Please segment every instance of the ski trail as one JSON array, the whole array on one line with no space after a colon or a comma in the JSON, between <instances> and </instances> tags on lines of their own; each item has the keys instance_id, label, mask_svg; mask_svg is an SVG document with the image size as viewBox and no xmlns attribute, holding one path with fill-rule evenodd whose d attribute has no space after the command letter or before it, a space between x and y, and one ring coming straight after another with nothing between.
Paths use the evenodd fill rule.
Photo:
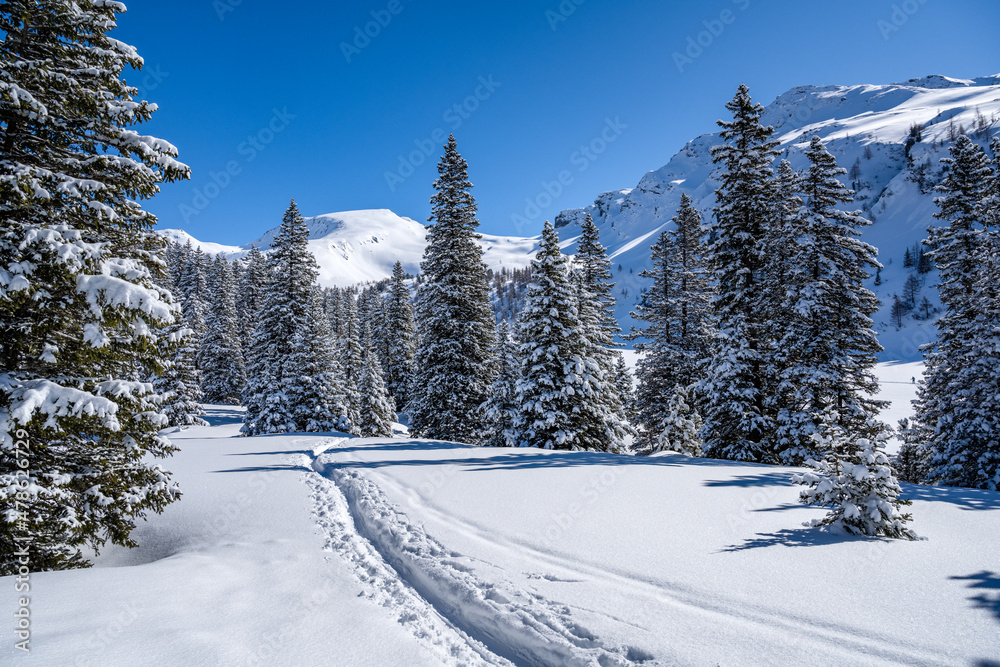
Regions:
<instances>
[{"instance_id":1,"label":"ski trail","mask_svg":"<svg viewBox=\"0 0 1000 667\"><path fill-rule=\"evenodd\" d=\"M708 595L695 589L674 583L637 577L631 573L585 562L570 556L539 550L527 542L510 540L475 523L459 518L425 502L416 491L374 471L368 471L383 483L400 491L407 497L407 503L422 515L442 523L464 536L495 548L499 547L534 563L557 571L570 582L585 577L619 589L625 587L641 595L655 599L662 604L680 609L687 613L697 613L710 616L714 625L735 620L760 626L761 630L772 632L779 629L821 642L838 651L854 653L858 664L870 664L873 658L891 664L922 665L963 664L956 662L949 663L941 653L913 645L912 641L903 644L894 635L785 614L778 610L741 601L723 599L716 594ZM533 575L538 578L560 581L550 575ZM586 610L610 618L606 613Z\"/></svg>"},{"instance_id":2,"label":"ski trail","mask_svg":"<svg viewBox=\"0 0 1000 667\"><path fill-rule=\"evenodd\" d=\"M397 613L399 623L412 633L443 665L510 665L510 662L494 654L481 644L456 627L433 608L387 564L373 545L358 533L347 499L335 483L313 472L303 474L304 480L310 489L313 502L315 519L326 535L326 545L329 550L339 555L352 569L367 589L367 597L380 605ZM313 463L306 455L296 455L296 462L311 468ZM317 450L337 446L337 442L327 442Z\"/></svg>"}]
</instances>

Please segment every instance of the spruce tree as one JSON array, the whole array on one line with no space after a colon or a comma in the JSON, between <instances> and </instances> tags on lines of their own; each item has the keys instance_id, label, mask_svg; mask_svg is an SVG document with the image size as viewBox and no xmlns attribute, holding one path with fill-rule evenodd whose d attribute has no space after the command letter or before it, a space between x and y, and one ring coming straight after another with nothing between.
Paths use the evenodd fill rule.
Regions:
<instances>
[{"instance_id":1,"label":"spruce tree","mask_svg":"<svg viewBox=\"0 0 1000 667\"><path fill-rule=\"evenodd\" d=\"M337 344L337 352L342 374L344 405L349 425L349 432L357 434L360 421L360 379L363 368L365 352L361 344L361 333L356 300L351 293L345 291L342 295L343 317L342 323L343 333Z\"/></svg>"},{"instance_id":2,"label":"spruce tree","mask_svg":"<svg viewBox=\"0 0 1000 667\"><path fill-rule=\"evenodd\" d=\"M699 457L703 455L702 448L701 431L703 423L692 399L693 387L677 385L671 394L666 406L665 413L659 421L660 431L657 435L650 453L673 451L693 457Z\"/></svg>"},{"instance_id":3,"label":"spruce tree","mask_svg":"<svg viewBox=\"0 0 1000 667\"><path fill-rule=\"evenodd\" d=\"M550 223L545 222L539 250L532 264L534 280L529 287L526 303L520 315L519 329L521 369L517 387L517 414L514 425L517 443L521 446L572 450L605 449L608 443L594 439L586 403L592 399L588 378L595 369L588 367L587 346L581 331L576 290L569 272L569 260L560 250L558 234Z\"/></svg>"},{"instance_id":4,"label":"spruce tree","mask_svg":"<svg viewBox=\"0 0 1000 667\"><path fill-rule=\"evenodd\" d=\"M619 351L616 355L616 361L614 373L614 385L624 410L623 414L630 422L635 419L635 400L634 379L632 374L625 361L624 355Z\"/></svg>"},{"instance_id":5,"label":"spruce tree","mask_svg":"<svg viewBox=\"0 0 1000 667\"><path fill-rule=\"evenodd\" d=\"M220 255L213 261L209 288L214 298L209 306L205 322L206 330L197 354L197 363L201 373L201 386L205 401L210 403L239 404L242 390L246 380L246 373L235 304L235 278L230 263Z\"/></svg>"},{"instance_id":6,"label":"spruce tree","mask_svg":"<svg viewBox=\"0 0 1000 667\"><path fill-rule=\"evenodd\" d=\"M295 411L285 394L283 380L291 354L290 345L308 325L318 271L315 259L308 248L309 231L293 199L272 244L272 252L267 256L264 304L251 348L248 378L244 391L244 404L246 408L244 432L249 435L290 432L297 429Z\"/></svg>"},{"instance_id":7,"label":"spruce tree","mask_svg":"<svg viewBox=\"0 0 1000 667\"><path fill-rule=\"evenodd\" d=\"M290 407L296 432L325 432L349 430L350 426L344 401L341 383L342 372L337 359L328 319L323 309L320 293L317 287L313 293L305 323L296 333L291 343L289 356L283 368L282 382L283 392Z\"/></svg>"},{"instance_id":8,"label":"spruce tree","mask_svg":"<svg viewBox=\"0 0 1000 667\"><path fill-rule=\"evenodd\" d=\"M704 368L711 346L710 294L703 248L701 218L685 192L674 220L676 229L663 231L652 249L652 269L639 274L653 280L653 284L632 315L634 319L649 325L643 329L633 328L630 338L641 341L635 347L644 354L637 365L638 387L636 394L637 420L641 428L638 443L641 450L651 450L664 427L662 421L667 413L676 386L689 387L703 379Z\"/></svg>"},{"instance_id":9,"label":"spruce tree","mask_svg":"<svg viewBox=\"0 0 1000 667\"><path fill-rule=\"evenodd\" d=\"M388 390L398 406L405 406L410 398L410 387L413 377L416 346L416 327L409 289L406 283L406 276L401 263L396 261L393 270L392 282L386 306L386 320L387 356L383 359Z\"/></svg>"},{"instance_id":10,"label":"spruce tree","mask_svg":"<svg viewBox=\"0 0 1000 667\"><path fill-rule=\"evenodd\" d=\"M456 142L452 135L438 166L439 177L434 184L436 193L431 200L433 208L425 253L421 266L423 280L418 293L416 316L419 335L412 395L408 409L412 431L419 436L479 444L485 439L479 407L485 402L493 379L490 352L494 339L495 325L482 249L479 244L477 206L471 191L467 163L458 152Z\"/></svg>"},{"instance_id":11,"label":"spruce tree","mask_svg":"<svg viewBox=\"0 0 1000 667\"><path fill-rule=\"evenodd\" d=\"M799 181L803 204L792 217L781 249L785 270L768 275L767 292L782 295L782 303L772 309L781 328L774 333L779 370L777 393L781 396L773 454L784 464L799 465L807 458L816 458L814 433L818 432L825 414L834 410L843 436L863 438L872 421L887 404L871 398L879 389L874 372L880 348L871 317L879 308L878 299L863 284L870 277L867 268L878 269L877 249L858 240L861 228L870 224L860 213L841 210L853 200L853 193L836 178L844 173L818 137L813 137L806 153L811 165Z\"/></svg>"},{"instance_id":12,"label":"spruce tree","mask_svg":"<svg viewBox=\"0 0 1000 667\"><path fill-rule=\"evenodd\" d=\"M513 338L508 321L504 320L498 325L497 340L493 353L496 367L496 377L491 386L490 393L484 409L488 432L488 439L485 444L494 447L511 447L516 445L514 424L518 408L517 397L517 387L520 371L517 344Z\"/></svg>"},{"instance_id":13,"label":"spruce tree","mask_svg":"<svg viewBox=\"0 0 1000 667\"><path fill-rule=\"evenodd\" d=\"M359 399L358 420L356 432L363 437L392 437L396 415L395 406L385 387L382 370L370 326L366 325L364 333L364 359L359 378Z\"/></svg>"},{"instance_id":14,"label":"spruce tree","mask_svg":"<svg viewBox=\"0 0 1000 667\"><path fill-rule=\"evenodd\" d=\"M264 306L264 295L267 282L267 275L264 256L256 246L252 246L244 262L244 268L239 277L236 301L236 309L241 347L246 357L252 345L254 332L256 328L260 314Z\"/></svg>"},{"instance_id":15,"label":"spruce tree","mask_svg":"<svg viewBox=\"0 0 1000 667\"><path fill-rule=\"evenodd\" d=\"M777 154L772 128L760 125L763 106L752 102L747 88L741 84L735 97L726 105L733 115L732 121L720 121L722 144L713 148L713 161L723 167L720 186L716 193L715 221L711 229L714 239L707 252L716 291L713 300L713 311L718 324L716 347L701 393L706 397L704 430L706 453L711 457L762 462L777 462L768 441L774 431L774 415L766 403L775 392L769 379L773 342L768 335L770 314L767 310L767 296L762 288L769 256L766 240L777 197L771 165Z\"/></svg>"},{"instance_id":16,"label":"spruce tree","mask_svg":"<svg viewBox=\"0 0 1000 667\"><path fill-rule=\"evenodd\" d=\"M177 150L164 141L138 133L130 127L149 121L156 106L132 98L139 93L121 78L126 67L141 68L142 60L133 48L109 36L123 7L121 3L11 0L0 7L0 65L4 73L0 109L0 477L0 501L8 509L0 518L0 575L16 574L20 564L37 571L88 565L81 550L111 543L133 547L134 522L178 499L180 493L167 472L151 460L168 456L175 450L158 432L166 422L151 384L135 378L161 373L172 352L155 333L173 322L176 309L169 294L155 284L163 267L164 242L151 231L157 219L139 203L155 195L161 183L188 177L189 168L177 161Z\"/></svg>"},{"instance_id":17,"label":"spruce tree","mask_svg":"<svg viewBox=\"0 0 1000 667\"><path fill-rule=\"evenodd\" d=\"M812 526L830 526L836 530L856 535L905 539L916 539L916 535L907 525L912 519L911 515L902 513L902 508L912 503L900 497L901 490L884 449L888 433L883 424L873 420L870 425L868 437L859 438L856 433L850 433L841 426L844 421L835 412L829 411L812 437L817 441L814 449L824 453L821 459L806 461L813 470L793 476L793 481L807 486L800 494L800 500L805 504L827 507L830 511L825 518L811 521Z\"/></svg>"},{"instance_id":18,"label":"spruce tree","mask_svg":"<svg viewBox=\"0 0 1000 667\"><path fill-rule=\"evenodd\" d=\"M947 485L989 489L1000 488L1000 398L1000 353L997 348L999 319L994 294L997 277L990 232L983 230L991 214L987 211L993 173L985 153L966 136L960 136L950 150L950 157L941 160L951 167L939 189L944 195L936 200L939 210L936 217L947 222L947 226L930 229L927 244L939 271L939 293L946 313L938 320L938 340L925 351L926 368L915 405L923 441L930 454L930 481Z\"/></svg>"},{"instance_id":19,"label":"spruce tree","mask_svg":"<svg viewBox=\"0 0 1000 667\"><path fill-rule=\"evenodd\" d=\"M594 411L586 418L593 432L588 440L604 443L604 450L617 451L622 450L626 437L635 434L625 417L625 408L615 383L615 369L617 359L615 337L621 331L614 315L615 300L612 294L614 285L611 281L610 261L599 237L599 231L587 213L578 242L577 253L573 259L573 277L577 285L577 307L581 333L585 346L585 354L590 370L587 380L593 399L585 404Z\"/></svg>"}]
</instances>

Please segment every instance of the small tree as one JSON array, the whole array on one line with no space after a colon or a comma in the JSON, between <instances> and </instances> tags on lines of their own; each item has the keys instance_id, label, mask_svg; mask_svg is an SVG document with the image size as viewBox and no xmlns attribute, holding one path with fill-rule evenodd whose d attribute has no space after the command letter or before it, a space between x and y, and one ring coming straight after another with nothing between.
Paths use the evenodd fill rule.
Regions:
<instances>
[{"instance_id":1,"label":"small tree","mask_svg":"<svg viewBox=\"0 0 1000 667\"><path fill-rule=\"evenodd\" d=\"M653 448L653 453L663 451L673 451L690 456L697 457L702 456L702 447L703 443L700 433L703 423L691 399L692 388L678 385L674 390L667 405L666 413L663 417L658 435Z\"/></svg>"},{"instance_id":2,"label":"small tree","mask_svg":"<svg viewBox=\"0 0 1000 667\"><path fill-rule=\"evenodd\" d=\"M364 338L365 357L359 380L359 392L358 420L356 432L363 437L392 437L396 413L395 406L386 388L377 352L374 347L370 329L366 326Z\"/></svg>"},{"instance_id":3,"label":"small tree","mask_svg":"<svg viewBox=\"0 0 1000 667\"><path fill-rule=\"evenodd\" d=\"M808 486L799 494L802 503L831 509L826 517L808 522L812 527L827 526L853 535L880 536L901 539L916 539L916 535L906 524L912 520L912 515L901 513L901 508L910 505L911 501L900 498L901 490L884 449L884 443L888 436L887 429L875 421L870 422L870 437L853 439L836 423L840 420L835 413L828 413L819 432L814 434L817 449L826 453L820 461L811 460L806 463L813 471L793 476L793 482Z\"/></svg>"}]
</instances>

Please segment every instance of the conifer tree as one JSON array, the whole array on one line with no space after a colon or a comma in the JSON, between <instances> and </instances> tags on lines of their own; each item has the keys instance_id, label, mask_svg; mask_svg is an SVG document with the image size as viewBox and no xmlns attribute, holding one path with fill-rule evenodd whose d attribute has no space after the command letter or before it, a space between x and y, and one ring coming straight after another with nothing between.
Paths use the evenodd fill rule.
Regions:
<instances>
[{"instance_id":1,"label":"conifer tree","mask_svg":"<svg viewBox=\"0 0 1000 667\"><path fill-rule=\"evenodd\" d=\"M409 289L406 283L406 276L401 263L397 261L394 266L392 282L386 306L386 335L388 352L384 360L387 388L398 406L405 406L410 398L409 388L413 377L416 346L416 327Z\"/></svg>"},{"instance_id":2,"label":"conifer tree","mask_svg":"<svg viewBox=\"0 0 1000 667\"><path fill-rule=\"evenodd\" d=\"M938 322L938 340L925 353L927 367L918 392L916 413L924 443L930 454L930 481L947 485L989 489L1000 489L1000 398L1000 352L996 346L999 321L994 292L997 279L995 258L991 258L990 234L983 229L989 215L986 205L990 198L990 180L993 174L985 153L965 135L958 137L948 157L941 160L951 166L940 189L944 195L936 200L940 211L935 216L947 222L947 226L930 229L927 244L939 271L939 292L945 312Z\"/></svg>"},{"instance_id":3,"label":"conifer tree","mask_svg":"<svg viewBox=\"0 0 1000 667\"><path fill-rule=\"evenodd\" d=\"M12 0L0 6L0 69L4 70L0 104L0 428L0 502L7 510L0 517L0 575L16 574L20 564L37 571L88 565L81 549L113 544L137 546L131 536L137 520L179 498L179 491L167 472L151 460L168 456L175 450L158 432L166 422L151 384L134 378L160 374L172 354L156 333L173 322L176 308L167 292L155 284L163 267L164 242L151 232L157 219L139 203L155 195L161 183L188 177L189 169L177 160L177 150L167 142L140 134L131 127L149 121L156 106L132 98L139 93L121 78L126 67L141 68L142 60L133 48L109 36L123 7L120 3Z\"/></svg>"},{"instance_id":4,"label":"conifer tree","mask_svg":"<svg viewBox=\"0 0 1000 667\"><path fill-rule=\"evenodd\" d=\"M641 449L650 450L663 429L662 420L666 414L676 386L688 387L701 380L711 344L708 280L701 238L703 234L700 215L685 192L682 196L673 231L664 230L652 250L653 268L639 275L653 279L653 285L638 306L632 318L650 325L643 329L634 329L629 338L642 340L635 348L644 353L638 364L637 420L641 428L638 442Z\"/></svg>"},{"instance_id":5,"label":"conifer tree","mask_svg":"<svg viewBox=\"0 0 1000 667\"><path fill-rule=\"evenodd\" d=\"M318 271L315 259L308 248L309 231L293 199L272 244L272 252L267 256L264 304L254 336L248 373L249 378L244 391L244 404L247 408L244 430L248 435L293 432L297 427L294 409L285 393L283 381L291 353L290 345L303 330L307 328Z\"/></svg>"},{"instance_id":6,"label":"conifer tree","mask_svg":"<svg viewBox=\"0 0 1000 667\"><path fill-rule=\"evenodd\" d=\"M206 321L209 308L209 291L206 271L208 264L205 254L198 248L192 248L189 241L185 253L185 261L178 286L181 294L181 302L185 319L194 332L198 346L206 330Z\"/></svg>"},{"instance_id":7,"label":"conifer tree","mask_svg":"<svg viewBox=\"0 0 1000 667\"><path fill-rule=\"evenodd\" d=\"M349 430L350 426L344 401L341 380L342 373L336 354L327 316L323 310L321 297L318 289L314 289L306 322L296 333L291 344L289 357L283 368L282 385L295 425L295 430L301 432L324 432Z\"/></svg>"},{"instance_id":8,"label":"conifer tree","mask_svg":"<svg viewBox=\"0 0 1000 667\"><path fill-rule=\"evenodd\" d=\"M635 416L635 400L634 379L632 374L625 361L624 355L619 351L616 355L616 361L614 375L614 385L624 410L623 415L630 421L634 420Z\"/></svg>"},{"instance_id":9,"label":"conifer tree","mask_svg":"<svg viewBox=\"0 0 1000 667\"><path fill-rule=\"evenodd\" d=\"M817 433L825 414L834 410L843 436L860 438L885 404L870 397L879 391L874 371L882 347L878 344L871 317L879 308L878 298L863 285L869 277L866 268L879 268L876 249L858 239L861 228L870 224L859 212L843 211L843 205L853 202L853 193L836 178L844 173L818 137L813 137L806 155L811 165L800 181L803 205L792 217L781 252L786 257L784 272L768 275L767 292L784 296L781 304L771 309L780 328L775 333L779 382L777 390L783 402L777 416L773 454L784 464L797 465L817 455L813 433Z\"/></svg>"},{"instance_id":10,"label":"conifer tree","mask_svg":"<svg viewBox=\"0 0 1000 667\"><path fill-rule=\"evenodd\" d=\"M665 412L659 421L660 430L654 442L651 453L666 451L673 451L693 457L699 457L703 455L702 448L701 431L703 423L692 399L693 388L677 385L668 400Z\"/></svg>"},{"instance_id":11,"label":"conifer tree","mask_svg":"<svg viewBox=\"0 0 1000 667\"><path fill-rule=\"evenodd\" d=\"M498 325L497 340L493 354L496 366L496 378L491 387L489 396L484 409L489 435L485 445L495 447L511 447L516 445L514 424L518 408L517 397L517 387L520 371L520 362L518 356L517 344L513 338L508 321L504 320Z\"/></svg>"},{"instance_id":12,"label":"conifer tree","mask_svg":"<svg viewBox=\"0 0 1000 667\"><path fill-rule=\"evenodd\" d=\"M707 454L712 457L763 462L776 462L768 441L774 430L774 416L767 405L768 397L776 394L768 379L774 342L768 337L770 313L766 310L767 296L762 288L769 256L766 242L769 222L775 210L776 190L771 165L777 154L772 128L760 124L763 107L752 102L747 88L741 84L735 97L726 105L733 115L732 121L720 121L722 144L713 148L713 161L722 166L721 184L716 193L715 221L711 230L714 237L707 254L716 290L713 300L713 311L718 324L716 348L701 392L706 397L704 430Z\"/></svg>"},{"instance_id":13,"label":"conifer tree","mask_svg":"<svg viewBox=\"0 0 1000 667\"><path fill-rule=\"evenodd\" d=\"M246 258L244 268L239 277L236 301L236 308L241 346L246 357L252 345L254 332L256 328L260 314L264 306L264 297L267 280L267 275L264 256L256 246L252 246Z\"/></svg>"},{"instance_id":14,"label":"conifer tree","mask_svg":"<svg viewBox=\"0 0 1000 667\"><path fill-rule=\"evenodd\" d=\"M391 437L396 416L395 406L385 387L382 370L370 326L366 324L364 334L364 359L359 379L359 403L357 433L363 437Z\"/></svg>"},{"instance_id":15,"label":"conifer tree","mask_svg":"<svg viewBox=\"0 0 1000 667\"><path fill-rule=\"evenodd\" d=\"M829 526L849 534L875 537L879 536L902 539L916 539L916 535L906 524L912 520L911 515L902 513L902 508L911 504L909 500L900 499L901 490L883 446L889 434L884 425L873 420L870 425L868 437L860 438L841 427L842 419L833 412L828 412L812 437L817 441L814 449L824 453L822 459L806 461L813 471L794 475L793 482L808 486L799 495L802 503L831 509L825 518L811 521L812 526Z\"/></svg>"},{"instance_id":16,"label":"conifer tree","mask_svg":"<svg viewBox=\"0 0 1000 667\"><path fill-rule=\"evenodd\" d=\"M521 313L519 327L521 370L517 388L518 411L515 420L516 440L520 446L574 450L607 448L608 442L593 439L587 402L593 400L588 380L595 362L586 358L587 348L581 331L576 290L569 272L569 260L560 250L558 234L550 223L545 222L539 250L533 263L533 281L528 290L527 301Z\"/></svg>"},{"instance_id":17,"label":"conifer tree","mask_svg":"<svg viewBox=\"0 0 1000 667\"><path fill-rule=\"evenodd\" d=\"M246 380L246 372L236 316L235 295L235 279L230 263L220 255L213 262L209 288L214 297L206 317L206 331L197 354L197 362L202 378L201 388L206 401L210 403L239 404L242 390Z\"/></svg>"},{"instance_id":18,"label":"conifer tree","mask_svg":"<svg viewBox=\"0 0 1000 667\"><path fill-rule=\"evenodd\" d=\"M489 298L490 293L478 235L477 205L471 193L467 163L458 152L456 140L451 136L438 166L439 177L434 184L436 193L431 200L433 211L421 270L424 280L419 289L416 310L416 316L419 335L412 395L408 409L412 431L419 436L460 441L476 444L484 439L480 407L485 401L493 379L489 353L494 341L495 322Z\"/></svg>"},{"instance_id":19,"label":"conifer tree","mask_svg":"<svg viewBox=\"0 0 1000 667\"><path fill-rule=\"evenodd\" d=\"M356 300L351 293L344 291L342 295L343 318L342 325L344 332L337 344L337 352L342 373L344 404L349 425L349 432L357 434L360 421L360 379L363 368L365 351L361 344L361 333Z\"/></svg>"},{"instance_id":20,"label":"conifer tree","mask_svg":"<svg viewBox=\"0 0 1000 667\"><path fill-rule=\"evenodd\" d=\"M599 237L599 231L588 213L578 242L577 253L573 259L573 277L577 285L577 307L581 334L585 347L584 354L590 369L587 379L592 398L587 404L594 412L586 417L593 434L587 438L593 442L603 442L605 449L616 451L621 449L627 436L635 434L625 415L625 408L615 383L616 359L615 336L621 332L614 314L615 305L610 261Z\"/></svg>"}]
</instances>

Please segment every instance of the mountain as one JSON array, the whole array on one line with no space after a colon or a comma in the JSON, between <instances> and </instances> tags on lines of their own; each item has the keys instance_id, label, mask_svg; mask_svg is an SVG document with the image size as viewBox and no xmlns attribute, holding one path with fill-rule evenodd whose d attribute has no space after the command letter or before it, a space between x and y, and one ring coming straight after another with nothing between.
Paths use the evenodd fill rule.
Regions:
<instances>
[{"instance_id":1,"label":"mountain","mask_svg":"<svg viewBox=\"0 0 1000 667\"><path fill-rule=\"evenodd\" d=\"M862 239L880 249L881 284L868 283L884 304L875 319L887 360L919 360L919 347L934 339L934 313L912 312L898 328L889 316L894 294L901 294L910 274L922 280L919 302L925 295L933 308L939 307L935 286L936 272L921 274L903 265L904 253L925 238L927 228L935 223L934 187L945 175L940 161L959 133L967 132L985 148L1000 131L1000 74L968 80L934 75L889 85L805 86L790 89L767 106L762 121L774 127L783 154L797 170L808 166L804 151L813 135L821 137L840 165L851 171L843 180L858 192L854 206L875 223L864 230ZM649 264L650 247L660 232L670 226L683 191L690 195L706 221L710 220L719 175L711 158L711 148L721 143L718 134L706 134L689 142L661 168L647 173L635 188L604 192L588 207L561 211L554 220L568 252L572 252L584 214L591 213L613 258L619 321L626 332L632 324L629 313L649 281L638 276ZM394 262L400 260L408 272L416 273L423 253L425 226L386 210L337 213L310 218L311 246L320 264L322 284L342 286L389 277ZM528 266L538 238L484 236L485 261L491 268ZM234 257L244 254L252 244L237 247L198 242L181 230L162 230L164 236L183 243L190 239L206 251ZM276 229L252 243L266 249ZM719 117L725 115L724 100L719 100Z\"/></svg>"},{"instance_id":2,"label":"mountain","mask_svg":"<svg viewBox=\"0 0 1000 667\"><path fill-rule=\"evenodd\" d=\"M1000 133L1000 75L970 80L931 76L891 85L809 86L793 88L767 106L761 122L773 126L783 154L798 170L808 166L804 153L812 136L819 135L842 167L852 171L843 180L858 192L853 209L860 209L875 223L863 231L863 240L880 249L881 285L869 284L884 304L875 321L887 359L911 360L920 358L919 346L934 339L933 318L912 312L898 330L888 314L895 294L901 294L908 276L917 272L903 266L904 252L925 237L927 228L936 223L933 187L943 179L944 170L938 159L948 156L948 148L963 129L986 148L990 137ZM650 284L637 274L649 265L649 248L662 230L669 227L684 191L691 197L706 221L710 220L719 173L711 159L711 148L722 142L716 133L694 138L662 168L647 173L635 188L604 192L588 207L562 211L554 222L564 239L576 237L585 214L591 213L615 262L619 321L630 327L628 314L638 294ZM923 294L937 308L936 271L921 276ZM726 112L720 100L720 117Z\"/></svg>"},{"instance_id":3,"label":"mountain","mask_svg":"<svg viewBox=\"0 0 1000 667\"><path fill-rule=\"evenodd\" d=\"M320 266L320 284L327 287L346 286L390 278L395 261L400 261L407 273L416 274L425 248L426 227L417 221L397 215L391 211L382 209L341 212L307 218L306 223L310 231L309 246ZM529 265L537 246L537 238L526 238L483 235L484 261L493 269L523 267ZM253 245L264 250L270 247L279 228L274 228L254 241L238 247L199 241L182 230L170 229L160 230L160 234L174 242L183 244L189 241L210 255L222 254L232 259L244 256Z\"/></svg>"}]
</instances>

